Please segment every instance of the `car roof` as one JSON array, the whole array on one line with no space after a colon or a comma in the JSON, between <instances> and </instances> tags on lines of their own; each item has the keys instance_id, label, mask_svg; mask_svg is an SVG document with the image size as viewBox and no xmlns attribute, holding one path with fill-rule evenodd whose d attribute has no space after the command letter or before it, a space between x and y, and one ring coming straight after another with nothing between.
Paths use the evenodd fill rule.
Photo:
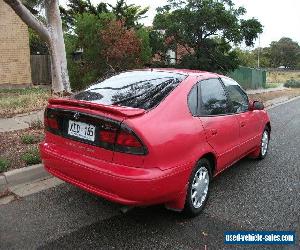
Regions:
<instances>
[{"instance_id":1,"label":"car roof","mask_svg":"<svg viewBox=\"0 0 300 250\"><path fill-rule=\"evenodd\" d=\"M196 76L205 78L208 77L224 77L224 76L219 74L205 71L188 69L169 68L168 68L149 68L145 69L140 69L138 70L151 71L169 72L171 72L179 74L183 74L189 76Z\"/></svg>"}]
</instances>

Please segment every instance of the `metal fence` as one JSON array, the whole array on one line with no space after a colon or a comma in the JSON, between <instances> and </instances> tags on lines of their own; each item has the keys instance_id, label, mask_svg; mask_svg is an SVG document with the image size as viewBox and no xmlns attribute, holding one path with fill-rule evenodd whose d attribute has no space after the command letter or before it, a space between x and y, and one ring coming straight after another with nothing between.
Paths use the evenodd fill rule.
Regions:
<instances>
[{"instance_id":1,"label":"metal fence","mask_svg":"<svg viewBox=\"0 0 300 250\"><path fill-rule=\"evenodd\" d=\"M30 60L31 65L31 69L32 83L36 85L44 85L51 84L51 69L50 56L48 55L31 55Z\"/></svg>"},{"instance_id":2,"label":"metal fence","mask_svg":"<svg viewBox=\"0 0 300 250\"><path fill-rule=\"evenodd\" d=\"M245 67L240 66L240 67L233 72L229 73L228 76L232 78L238 82L244 89L254 89L265 88L266 86L266 71L264 70Z\"/></svg>"}]
</instances>

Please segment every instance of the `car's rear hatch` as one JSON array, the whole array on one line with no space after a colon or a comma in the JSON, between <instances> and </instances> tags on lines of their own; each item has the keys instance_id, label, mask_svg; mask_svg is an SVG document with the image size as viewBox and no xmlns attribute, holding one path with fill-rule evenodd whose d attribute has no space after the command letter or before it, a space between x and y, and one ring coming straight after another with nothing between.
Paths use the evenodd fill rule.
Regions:
<instances>
[{"instance_id":1,"label":"car's rear hatch","mask_svg":"<svg viewBox=\"0 0 300 250\"><path fill-rule=\"evenodd\" d=\"M48 143L53 143L75 152L108 161L112 161L114 152L121 152L136 155L145 155L146 149L134 133L134 132L121 123L127 118L145 114L145 110L136 108L107 106L88 102L69 99L51 99L45 113L45 126L48 133L46 139Z\"/></svg>"}]
</instances>

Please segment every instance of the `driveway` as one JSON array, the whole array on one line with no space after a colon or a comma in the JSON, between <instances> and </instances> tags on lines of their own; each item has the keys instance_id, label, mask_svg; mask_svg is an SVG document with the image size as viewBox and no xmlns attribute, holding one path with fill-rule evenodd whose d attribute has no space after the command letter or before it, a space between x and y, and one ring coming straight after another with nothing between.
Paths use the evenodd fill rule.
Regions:
<instances>
[{"instance_id":1,"label":"driveway","mask_svg":"<svg viewBox=\"0 0 300 250\"><path fill-rule=\"evenodd\" d=\"M231 248L246 249L246 246L223 246L223 232L227 230L295 230L297 235L297 246L290 246L285 249L298 249L300 232L300 99L294 101L274 108L269 111L272 122L272 139L269 154L264 161L245 159L226 171L213 182L211 195L207 206L201 215L193 219L185 219L179 214L166 210L161 206L133 209L125 214L119 213L120 206L106 201L66 184L34 194L0 207L0 249L30 249L34 248L49 249L63 248L67 249L88 248L111 249L216 249ZM248 249L256 249L252 245ZM274 245L269 249L277 249Z\"/></svg>"}]
</instances>

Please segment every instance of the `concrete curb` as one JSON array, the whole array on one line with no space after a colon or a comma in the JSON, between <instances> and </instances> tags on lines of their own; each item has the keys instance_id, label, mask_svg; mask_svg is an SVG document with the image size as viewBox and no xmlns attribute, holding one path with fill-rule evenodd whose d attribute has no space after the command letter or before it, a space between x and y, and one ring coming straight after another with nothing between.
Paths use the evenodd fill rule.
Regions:
<instances>
[{"instance_id":1,"label":"concrete curb","mask_svg":"<svg viewBox=\"0 0 300 250\"><path fill-rule=\"evenodd\" d=\"M7 183L6 179L4 175L0 175L0 194L1 194L7 191Z\"/></svg>"},{"instance_id":2,"label":"concrete curb","mask_svg":"<svg viewBox=\"0 0 300 250\"><path fill-rule=\"evenodd\" d=\"M44 179L50 177L50 174L44 169L43 164L39 164L27 167L13 170L6 172L1 175L0 176L0 193L4 193L4 192L9 190L10 188L14 186L31 182L35 181L39 179Z\"/></svg>"}]
</instances>

